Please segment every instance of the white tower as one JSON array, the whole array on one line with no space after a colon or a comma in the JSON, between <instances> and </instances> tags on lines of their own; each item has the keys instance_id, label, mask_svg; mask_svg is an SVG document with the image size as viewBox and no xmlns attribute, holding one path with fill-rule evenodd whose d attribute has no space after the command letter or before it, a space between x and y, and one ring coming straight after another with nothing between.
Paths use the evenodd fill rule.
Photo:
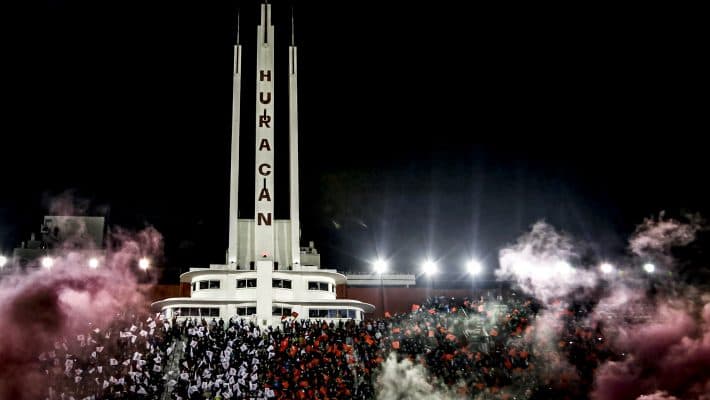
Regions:
<instances>
[{"instance_id":1,"label":"white tower","mask_svg":"<svg viewBox=\"0 0 710 400\"><path fill-rule=\"evenodd\" d=\"M233 79L233 97L232 120L231 154L230 173L230 198L229 221L229 232L227 258L227 264L231 267L236 267L238 260L238 217L239 167L239 146L240 112L241 76L241 46L239 40L239 18L237 24L237 42L234 48Z\"/></svg>"},{"instance_id":2,"label":"white tower","mask_svg":"<svg viewBox=\"0 0 710 400\"><path fill-rule=\"evenodd\" d=\"M299 175L298 152L298 120L297 97L297 49L295 45L294 37L293 14L292 15L292 26L291 45L289 48L289 152L290 194L291 258L292 266L300 266L300 228L299 205Z\"/></svg>"},{"instance_id":3,"label":"white tower","mask_svg":"<svg viewBox=\"0 0 710 400\"><path fill-rule=\"evenodd\" d=\"M297 82L297 51L293 36L293 17L291 41L289 48L289 138L290 220L276 220L274 213L274 93L275 35L271 20L271 5L262 3L257 35L255 185L255 217L239 219L238 208L241 71L242 51L237 30L237 43L234 48L233 93L229 228L229 238L226 264L212 264L207 268L192 268L180 276L181 282L191 284L190 297L169 298L153 303L153 308L165 312L166 317L178 316L182 318L201 317L246 318L260 326L277 325L285 318L313 318L337 321L352 319L362 321L365 313L374 311L374 306L355 300L337 299L336 287L346 283L346 277L335 269L323 269L320 265L320 256L312 246L308 252L300 253Z\"/></svg>"},{"instance_id":4,"label":"white tower","mask_svg":"<svg viewBox=\"0 0 710 400\"><path fill-rule=\"evenodd\" d=\"M257 42L257 79L256 134L255 213L255 260L266 261L274 261L274 208L273 204L274 186L274 79L274 28L271 22L271 4L261 4L261 21L258 27Z\"/></svg>"},{"instance_id":5,"label":"white tower","mask_svg":"<svg viewBox=\"0 0 710 400\"><path fill-rule=\"evenodd\" d=\"M271 4L261 4L261 21L258 27L257 40L257 79L256 128L255 213L254 229L257 288L258 295L256 301L257 317L261 325L266 325L272 316L273 297L272 288L273 267L275 258L274 251L274 156L274 48L274 28L271 22Z\"/></svg>"}]
</instances>

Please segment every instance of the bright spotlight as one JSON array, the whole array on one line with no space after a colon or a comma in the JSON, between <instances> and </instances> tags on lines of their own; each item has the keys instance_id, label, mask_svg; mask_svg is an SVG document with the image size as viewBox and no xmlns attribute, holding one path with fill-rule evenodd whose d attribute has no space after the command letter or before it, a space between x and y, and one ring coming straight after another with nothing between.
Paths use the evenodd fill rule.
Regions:
<instances>
[{"instance_id":1,"label":"bright spotlight","mask_svg":"<svg viewBox=\"0 0 710 400\"><path fill-rule=\"evenodd\" d=\"M436 273L437 271L437 266L435 262L429 260L423 263L422 269L425 275L432 275Z\"/></svg>"},{"instance_id":2,"label":"bright spotlight","mask_svg":"<svg viewBox=\"0 0 710 400\"><path fill-rule=\"evenodd\" d=\"M601 263L600 269L604 274L608 274L612 272L614 270L614 266L609 263L603 263L602 265Z\"/></svg>"},{"instance_id":3,"label":"bright spotlight","mask_svg":"<svg viewBox=\"0 0 710 400\"><path fill-rule=\"evenodd\" d=\"M5 256L0 255L0 268L3 268L6 264L8 260Z\"/></svg>"},{"instance_id":4,"label":"bright spotlight","mask_svg":"<svg viewBox=\"0 0 710 400\"><path fill-rule=\"evenodd\" d=\"M654 273L655 269L655 265L651 263L647 263L643 265L643 268L646 273Z\"/></svg>"},{"instance_id":5,"label":"bright spotlight","mask_svg":"<svg viewBox=\"0 0 710 400\"><path fill-rule=\"evenodd\" d=\"M374 262L373 266L376 273L381 274L387 271L387 262L381 259L379 259Z\"/></svg>"},{"instance_id":6,"label":"bright spotlight","mask_svg":"<svg viewBox=\"0 0 710 400\"><path fill-rule=\"evenodd\" d=\"M45 257L43 257L41 261L41 265L45 268L49 269L50 268L54 265L54 261L51 257L47 256Z\"/></svg>"},{"instance_id":7,"label":"bright spotlight","mask_svg":"<svg viewBox=\"0 0 710 400\"><path fill-rule=\"evenodd\" d=\"M148 269L150 265L150 261L146 258L144 257L139 260L139 267L144 270L146 270Z\"/></svg>"},{"instance_id":8,"label":"bright spotlight","mask_svg":"<svg viewBox=\"0 0 710 400\"><path fill-rule=\"evenodd\" d=\"M96 258L91 258L88 263L88 266L93 269L96 269L99 265L99 260Z\"/></svg>"},{"instance_id":9,"label":"bright spotlight","mask_svg":"<svg viewBox=\"0 0 710 400\"><path fill-rule=\"evenodd\" d=\"M483 269L481 263L476 260L470 260L466 264L468 272L472 275L476 275L480 273L481 273L482 269Z\"/></svg>"}]
</instances>

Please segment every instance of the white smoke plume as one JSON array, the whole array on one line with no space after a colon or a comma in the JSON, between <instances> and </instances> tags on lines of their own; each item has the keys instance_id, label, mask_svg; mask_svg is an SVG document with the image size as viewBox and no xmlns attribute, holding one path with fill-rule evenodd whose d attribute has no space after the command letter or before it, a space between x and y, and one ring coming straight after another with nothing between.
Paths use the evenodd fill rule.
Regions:
<instances>
[{"instance_id":1,"label":"white smoke plume","mask_svg":"<svg viewBox=\"0 0 710 400\"><path fill-rule=\"evenodd\" d=\"M677 400L679 399L675 397L670 395L666 392L662 391L658 391L658 392L652 394L639 396L636 400Z\"/></svg>"},{"instance_id":2,"label":"white smoke plume","mask_svg":"<svg viewBox=\"0 0 710 400\"><path fill-rule=\"evenodd\" d=\"M570 237L557 232L552 226L541 221L534 224L529 232L520 237L515 244L501 250L499 254L500 266L495 275L500 279L508 280L512 279L527 293L546 303L556 298L564 297L580 287L591 288L597 283L596 274L580 268L575 268L571 263L578 258Z\"/></svg>"},{"instance_id":3,"label":"white smoke plume","mask_svg":"<svg viewBox=\"0 0 710 400\"><path fill-rule=\"evenodd\" d=\"M658 218L646 218L636 229L629 241L629 250L635 255L643 259L658 259L668 266L672 265L672 258L670 254L671 248L677 246L684 246L694 241L696 237L697 232L703 228L703 221L700 215L686 215L687 223L670 218L664 219L665 214L661 212Z\"/></svg>"},{"instance_id":4,"label":"white smoke plume","mask_svg":"<svg viewBox=\"0 0 710 400\"><path fill-rule=\"evenodd\" d=\"M405 399L418 400L452 400L457 398L454 394L445 389L441 388L434 377L430 376L426 369L420 364L415 365L407 358L398 363L396 353L391 353L381 366L380 374L377 380L377 399L384 400L401 400Z\"/></svg>"}]
</instances>

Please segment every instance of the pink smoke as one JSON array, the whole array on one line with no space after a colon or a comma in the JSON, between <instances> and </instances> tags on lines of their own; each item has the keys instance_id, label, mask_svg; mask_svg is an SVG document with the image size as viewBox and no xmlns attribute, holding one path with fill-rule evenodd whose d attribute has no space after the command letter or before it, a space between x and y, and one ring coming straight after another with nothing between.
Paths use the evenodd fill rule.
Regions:
<instances>
[{"instance_id":1,"label":"pink smoke","mask_svg":"<svg viewBox=\"0 0 710 400\"><path fill-rule=\"evenodd\" d=\"M140 291L134 265L140 257L148 255L155 257L161 255L161 236L155 229L149 228L134 235L122 231L110 236L108 249L101 266L96 269L89 269L80 253L55 254L56 260L53 267L5 277L0 283L0 313L3 317L2 339L0 345L0 399L37 399L47 387L47 383L39 368L38 357L41 352L49 350L55 341L94 329L103 330L113 321L117 313L133 310L137 312L145 310L146 299Z\"/></svg>"},{"instance_id":2,"label":"pink smoke","mask_svg":"<svg viewBox=\"0 0 710 400\"><path fill-rule=\"evenodd\" d=\"M622 361L606 363L599 368L596 375L596 384L591 398L609 400L634 399L646 395L650 399L687 399L710 398L710 341L710 303L705 304L700 312L691 302L682 307L667 302L658 305L658 310L648 322L622 328L616 344L621 351L627 351L630 355ZM667 395L672 397L658 397Z\"/></svg>"},{"instance_id":3,"label":"pink smoke","mask_svg":"<svg viewBox=\"0 0 710 400\"><path fill-rule=\"evenodd\" d=\"M697 232L703 228L703 219L698 215L686 215L688 222L684 222L672 219L664 219L664 213L660 212L658 219L650 218L646 218L636 229L629 241L629 248L632 253L644 259L653 258L660 259L667 265L672 265L672 259L670 255L671 248L677 246L684 246L695 240Z\"/></svg>"}]
</instances>

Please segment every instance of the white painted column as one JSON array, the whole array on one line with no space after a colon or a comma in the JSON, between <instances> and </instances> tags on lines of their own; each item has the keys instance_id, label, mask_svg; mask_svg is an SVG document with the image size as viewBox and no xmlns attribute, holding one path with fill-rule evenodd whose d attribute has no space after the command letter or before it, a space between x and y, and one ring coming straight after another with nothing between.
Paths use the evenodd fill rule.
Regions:
<instances>
[{"instance_id":1,"label":"white painted column","mask_svg":"<svg viewBox=\"0 0 710 400\"><path fill-rule=\"evenodd\" d=\"M273 295L272 281L273 275L273 261L256 261L257 290L256 301L258 324L263 327L270 324L272 317Z\"/></svg>"},{"instance_id":2,"label":"white painted column","mask_svg":"<svg viewBox=\"0 0 710 400\"><path fill-rule=\"evenodd\" d=\"M261 22L258 28L257 45L256 135L255 208L255 261L274 261L274 157L274 81L275 77L274 64L274 28L271 22L271 4L261 4Z\"/></svg>"},{"instance_id":3,"label":"white painted column","mask_svg":"<svg viewBox=\"0 0 710 400\"><path fill-rule=\"evenodd\" d=\"M274 136L274 81L275 77L274 62L274 29L271 23L271 6L267 4L261 4L261 22L258 28L257 39L256 127L255 214L255 255L257 275L257 316L259 325L264 326L270 323L272 316L272 282L274 255Z\"/></svg>"},{"instance_id":4,"label":"white painted column","mask_svg":"<svg viewBox=\"0 0 710 400\"><path fill-rule=\"evenodd\" d=\"M298 138L297 79L297 49L292 40L292 46L289 47L289 151L290 193L291 248L291 260L294 266L300 266L300 227L299 204L299 179Z\"/></svg>"},{"instance_id":5,"label":"white painted column","mask_svg":"<svg viewBox=\"0 0 710 400\"><path fill-rule=\"evenodd\" d=\"M227 264L235 268L238 261L238 217L239 169L239 161L240 115L241 73L241 46L237 43L234 47L233 90L232 125L231 150L230 177L230 188L229 231L227 258Z\"/></svg>"}]
</instances>

